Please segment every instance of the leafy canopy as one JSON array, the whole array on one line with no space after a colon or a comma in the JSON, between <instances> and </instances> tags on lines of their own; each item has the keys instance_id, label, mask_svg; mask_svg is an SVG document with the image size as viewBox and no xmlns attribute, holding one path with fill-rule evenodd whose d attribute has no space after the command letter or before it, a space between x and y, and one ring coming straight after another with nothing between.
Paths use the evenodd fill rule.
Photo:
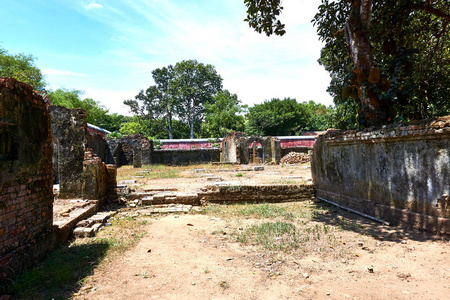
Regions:
<instances>
[{"instance_id":1,"label":"leafy canopy","mask_svg":"<svg viewBox=\"0 0 450 300\"><path fill-rule=\"evenodd\" d=\"M36 90L40 90L46 86L43 75L40 69L36 67L35 62L36 58L31 55L28 55L21 53L15 55L9 54L7 50L0 48L0 76L5 77L11 77L28 84L32 86Z\"/></svg>"},{"instance_id":2,"label":"leafy canopy","mask_svg":"<svg viewBox=\"0 0 450 300\"><path fill-rule=\"evenodd\" d=\"M93 124L93 125L102 126L108 118L114 118L112 117L107 117L108 110L97 101L90 98L80 99L83 92L75 89L70 90L66 89L59 89L55 91L48 91L47 94L50 100L53 105L59 105L64 106L68 108L78 108L86 110L86 122ZM114 117L118 119L117 122L121 122L122 117L116 116Z\"/></svg>"},{"instance_id":3,"label":"leafy canopy","mask_svg":"<svg viewBox=\"0 0 450 300\"><path fill-rule=\"evenodd\" d=\"M205 120L201 126L202 136L210 138L218 138L227 136L230 132L237 131L244 131L245 127L245 119L242 114L246 112L247 106L245 105L241 105L241 102L236 94L232 94L227 90L219 91L213 98L212 102L208 104L205 104Z\"/></svg>"}]
</instances>

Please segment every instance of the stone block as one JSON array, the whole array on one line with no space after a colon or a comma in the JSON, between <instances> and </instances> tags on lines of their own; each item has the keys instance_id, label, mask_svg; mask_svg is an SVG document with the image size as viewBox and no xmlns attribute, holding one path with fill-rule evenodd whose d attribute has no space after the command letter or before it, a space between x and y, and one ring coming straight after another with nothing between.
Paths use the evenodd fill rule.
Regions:
<instances>
[{"instance_id":1,"label":"stone block","mask_svg":"<svg viewBox=\"0 0 450 300\"><path fill-rule=\"evenodd\" d=\"M95 236L95 231L93 227L89 227L87 228L83 228L83 230L86 238L87 237L91 237Z\"/></svg>"},{"instance_id":2,"label":"stone block","mask_svg":"<svg viewBox=\"0 0 450 300\"><path fill-rule=\"evenodd\" d=\"M74 236L81 238L85 237L85 230L84 232L85 227L78 227L76 228L75 228L73 232Z\"/></svg>"},{"instance_id":3,"label":"stone block","mask_svg":"<svg viewBox=\"0 0 450 300\"><path fill-rule=\"evenodd\" d=\"M252 169L254 171L264 171L264 166L253 166Z\"/></svg>"}]
</instances>

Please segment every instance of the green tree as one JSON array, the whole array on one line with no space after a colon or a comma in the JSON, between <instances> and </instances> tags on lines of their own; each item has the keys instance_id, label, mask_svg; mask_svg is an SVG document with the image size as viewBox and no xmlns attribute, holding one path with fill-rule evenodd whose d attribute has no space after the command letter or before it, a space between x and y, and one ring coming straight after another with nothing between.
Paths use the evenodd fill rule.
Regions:
<instances>
[{"instance_id":1,"label":"green tree","mask_svg":"<svg viewBox=\"0 0 450 300\"><path fill-rule=\"evenodd\" d=\"M328 90L334 97L338 109L349 122L342 122L345 128L352 123L367 126L405 120L427 118L450 113L449 70L446 66L450 64L450 35L447 29L450 18L450 1L395 1L363 1L352 3L323 1L314 20L318 28L319 36L326 42L319 61L331 73L332 80ZM349 86L358 89L358 96L347 99ZM372 78L370 73L379 70L382 76ZM356 114L356 121L344 115Z\"/></svg>"},{"instance_id":2,"label":"green tree","mask_svg":"<svg viewBox=\"0 0 450 300\"><path fill-rule=\"evenodd\" d=\"M308 131L322 131L334 126L335 110L331 106L327 107L324 105L319 103L315 103L312 99L308 102L300 103L301 106L305 106L309 119L306 120L306 126L301 130Z\"/></svg>"},{"instance_id":3,"label":"green tree","mask_svg":"<svg viewBox=\"0 0 450 300\"><path fill-rule=\"evenodd\" d=\"M99 120L97 125L104 129L105 129L112 132L119 131L122 125L125 121L125 117L122 115L115 113L111 114L105 114L103 118Z\"/></svg>"},{"instance_id":4,"label":"green tree","mask_svg":"<svg viewBox=\"0 0 450 300\"><path fill-rule=\"evenodd\" d=\"M236 94L232 94L227 90L218 92L213 98L213 102L209 104L205 104L205 120L201 126L204 137L213 138L217 138L224 137L233 131L244 131L245 127L245 118L241 114L246 112L247 105L242 105Z\"/></svg>"},{"instance_id":5,"label":"green tree","mask_svg":"<svg viewBox=\"0 0 450 300\"><path fill-rule=\"evenodd\" d=\"M190 139L194 138L194 127L200 125L205 115L206 110L205 105L211 103L214 95L222 89L222 78L217 73L215 69L212 65L205 65L194 60L185 60L176 64L174 68L175 77L172 83L173 91L177 98L177 114L181 121L186 122L189 127L190 135Z\"/></svg>"},{"instance_id":6,"label":"green tree","mask_svg":"<svg viewBox=\"0 0 450 300\"><path fill-rule=\"evenodd\" d=\"M323 0L313 21L317 28L319 36L325 43L320 61L332 75L332 82L329 90L335 97L335 104L348 106L337 110L349 115L356 106L357 111L356 122L365 126L372 126L406 118L423 118L449 112L448 74L450 33L447 27L450 21L450 1L394 0L361 0L349 1L345 0L335 1ZM267 34L272 34L271 27L263 27L269 23L277 25L276 18L282 9L280 1L274 0L270 1L246 0L252 9L247 11L249 24L256 29L261 28ZM266 11L272 18L256 18L262 11ZM253 26L251 21L257 22L257 27ZM269 5L276 7L268 10Z\"/></svg>"},{"instance_id":7,"label":"green tree","mask_svg":"<svg viewBox=\"0 0 450 300\"><path fill-rule=\"evenodd\" d=\"M249 108L249 112L246 116L247 121L246 128L246 133L251 135L274 136L282 136L295 135L306 128L311 117L311 113L306 106L299 103L294 99L286 98L282 100L278 99L273 99Z\"/></svg>"},{"instance_id":8,"label":"green tree","mask_svg":"<svg viewBox=\"0 0 450 300\"><path fill-rule=\"evenodd\" d=\"M166 130L170 139L173 139L173 118L175 115L175 106L177 99L173 94L173 87L172 83L174 79L174 73L173 66L169 65L168 67L164 67L160 69L155 69L152 74L155 84L144 91L142 90L136 95L134 100L125 100L124 104L129 106L131 111L136 115L143 116L158 123L160 128Z\"/></svg>"},{"instance_id":9,"label":"green tree","mask_svg":"<svg viewBox=\"0 0 450 300\"><path fill-rule=\"evenodd\" d=\"M64 89L59 89L55 91L48 91L47 94L50 100L53 105L59 105L64 106L68 108L80 108L86 110L86 122L99 126L107 119L108 110L97 101L90 98L80 99L83 92L75 89L70 90Z\"/></svg>"},{"instance_id":10,"label":"green tree","mask_svg":"<svg viewBox=\"0 0 450 300\"><path fill-rule=\"evenodd\" d=\"M15 55L9 54L7 50L0 48L0 76L5 77L11 77L28 84L32 86L36 90L40 90L46 86L43 75L39 68L36 67L35 62L36 58L31 55L28 55L21 53Z\"/></svg>"}]
</instances>

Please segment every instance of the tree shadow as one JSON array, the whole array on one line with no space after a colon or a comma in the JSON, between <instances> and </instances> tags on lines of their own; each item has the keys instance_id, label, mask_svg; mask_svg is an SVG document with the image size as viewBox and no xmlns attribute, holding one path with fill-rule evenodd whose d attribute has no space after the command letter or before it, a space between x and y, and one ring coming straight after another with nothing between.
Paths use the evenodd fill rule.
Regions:
<instances>
[{"instance_id":1,"label":"tree shadow","mask_svg":"<svg viewBox=\"0 0 450 300\"><path fill-rule=\"evenodd\" d=\"M403 240L425 241L448 240L448 236L443 236L421 231L411 228L396 226L387 226L337 207L322 201L317 200L314 203L317 209L317 213L313 216L312 220L341 228L347 231L351 231L363 235L370 236L375 239L383 241L387 241L400 243Z\"/></svg>"},{"instance_id":2,"label":"tree shadow","mask_svg":"<svg viewBox=\"0 0 450 300\"><path fill-rule=\"evenodd\" d=\"M80 245L71 245L67 244L51 253L46 259L33 268L24 272L16 277L12 283L6 287L4 292L11 295L11 299L67 299L72 297L80 288L85 278L92 274L94 270L103 259L111 246L107 240L98 240Z\"/></svg>"}]
</instances>

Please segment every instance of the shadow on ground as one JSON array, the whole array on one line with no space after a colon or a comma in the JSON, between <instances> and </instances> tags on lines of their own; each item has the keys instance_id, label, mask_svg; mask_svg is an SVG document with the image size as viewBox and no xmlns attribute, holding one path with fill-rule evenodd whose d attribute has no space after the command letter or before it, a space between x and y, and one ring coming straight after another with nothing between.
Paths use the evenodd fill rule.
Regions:
<instances>
[{"instance_id":1,"label":"shadow on ground","mask_svg":"<svg viewBox=\"0 0 450 300\"><path fill-rule=\"evenodd\" d=\"M68 299L79 290L81 284L85 278L93 273L93 271L102 260L111 246L107 241L100 241L96 241L88 244L70 246L66 245L53 252L42 262L37 266L21 274L8 286L2 292L11 295L11 299Z\"/></svg>"},{"instance_id":2,"label":"shadow on ground","mask_svg":"<svg viewBox=\"0 0 450 300\"><path fill-rule=\"evenodd\" d=\"M387 226L357 215L322 201L317 200L314 205L321 211L325 213L318 213L314 215L313 220L319 222L339 227L344 230L351 231L364 235L370 236L377 240L384 241L398 242L399 243L403 240L427 241L448 240L449 236L442 236L398 226Z\"/></svg>"}]
</instances>

